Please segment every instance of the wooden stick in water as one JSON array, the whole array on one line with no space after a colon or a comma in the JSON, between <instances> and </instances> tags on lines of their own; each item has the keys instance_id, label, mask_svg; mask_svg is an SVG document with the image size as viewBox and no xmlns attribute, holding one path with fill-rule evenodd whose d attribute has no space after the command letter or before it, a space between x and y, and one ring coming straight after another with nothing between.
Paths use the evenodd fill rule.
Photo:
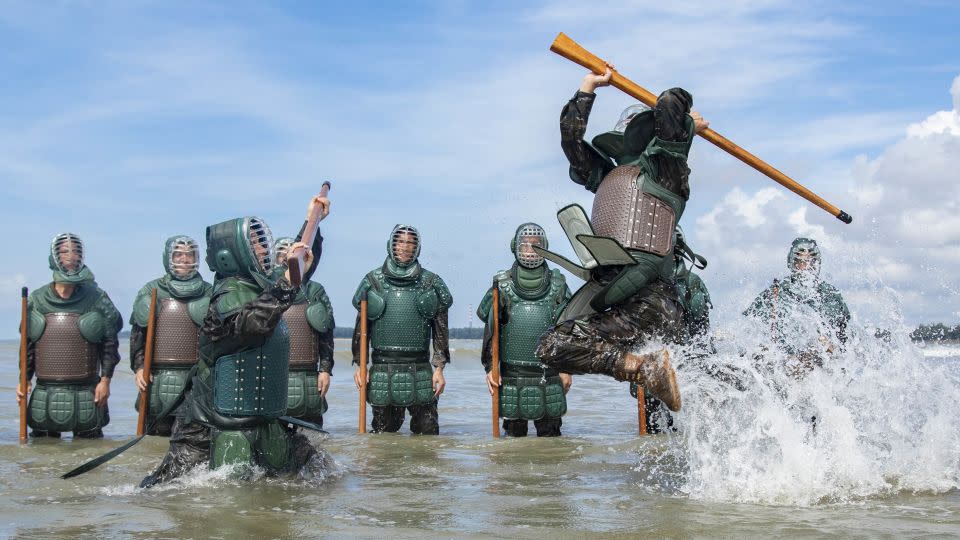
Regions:
<instances>
[{"instance_id":1,"label":"wooden stick in water","mask_svg":"<svg viewBox=\"0 0 960 540\"><path fill-rule=\"evenodd\" d=\"M491 353L492 359L491 372L491 378L495 381L500 381L500 360L499 339L500 335L499 322L499 285L498 280L494 279L492 291L492 332ZM498 386L492 394L492 432L494 438L500 438L500 417L499 413L500 403L500 386Z\"/></svg>"},{"instance_id":2,"label":"wooden stick in water","mask_svg":"<svg viewBox=\"0 0 960 540\"><path fill-rule=\"evenodd\" d=\"M359 402L359 433L366 433L367 372L368 350L368 337L367 332L368 328L367 311L368 307L367 302L367 291L365 290L361 293L360 308L360 381L361 379Z\"/></svg>"},{"instance_id":3,"label":"wooden stick in water","mask_svg":"<svg viewBox=\"0 0 960 540\"><path fill-rule=\"evenodd\" d=\"M23 287L21 291L21 328L19 358L19 387L24 393L24 397L20 402L19 411L20 415L19 438L21 443L27 443L27 409L29 397L27 390L27 363L28 335L27 331L28 323L28 314L27 310L28 302L28 287Z\"/></svg>"},{"instance_id":4,"label":"wooden stick in water","mask_svg":"<svg viewBox=\"0 0 960 540\"><path fill-rule=\"evenodd\" d=\"M140 392L140 397L137 426L137 436L144 435L148 410L149 410L149 399L151 387L151 377L153 350L156 320L157 290L155 287L151 293L150 309L147 323L143 370L144 378L147 384L146 389Z\"/></svg>"}]
</instances>

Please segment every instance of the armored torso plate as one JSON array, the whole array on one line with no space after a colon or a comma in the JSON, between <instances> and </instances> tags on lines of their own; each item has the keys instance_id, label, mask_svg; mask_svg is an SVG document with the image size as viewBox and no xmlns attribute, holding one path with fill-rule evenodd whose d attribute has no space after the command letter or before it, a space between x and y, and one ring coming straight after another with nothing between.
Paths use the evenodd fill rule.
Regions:
<instances>
[{"instance_id":1,"label":"armored torso plate","mask_svg":"<svg viewBox=\"0 0 960 540\"><path fill-rule=\"evenodd\" d=\"M306 313L309 304L304 302L292 305L283 313L283 318L286 322L289 331L290 347L289 361L290 369L300 371L308 370L317 371L319 352L319 345L317 336L307 320Z\"/></svg>"},{"instance_id":2,"label":"armored torso plate","mask_svg":"<svg viewBox=\"0 0 960 540\"><path fill-rule=\"evenodd\" d=\"M36 345L35 367L37 380L49 382L62 382L85 381L96 378L98 374L98 345L86 341L81 334L79 324L80 313L50 313L45 315L45 330Z\"/></svg>"},{"instance_id":3,"label":"armored torso plate","mask_svg":"<svg viewBox=\"0 0 960 540\"><path fill-rule=\"evenodd\" d=\"M418 297L427 290L420 281L408 286L398 286L385 281L382 283L385 308L382 316L371 325L371 343L374 350L389 353L412 353L429 351L430 321L422 315L418 306Z\"/></svg>"},{"instance_id":4,"label":"armored torso plate","mask_svg":"<svg viewBox=\"0 0 960 540\"><path fill-rule=\"evenodd\" d=\"M608 173L597 189L591 215L591 220L596 235L613 238L626 248L652 253L659 256L665 256L671 253L676 214L669 205L652 194L644 192L642 185L647 180L642 167L630 165L617 167Z\"/></svg>"},{"instance_id":5,"label":"armored torso plate","mask_svg":"<svg viewBox=\"0 0 960 540\"><path fill-rule=\"evenodd\" d=\"M156 334L154 340L154 346L153 365L159 368L166 367L189 367L196 363L198 359L199 328L190 317L188 310L188 304L173 298L166 298L159 301L159 308L156 323Z\"/></svg>"},{"instance_id":6,"label":"armored torso plate","mask_svg":"<svg viewBox=\"0 0 960 540\"><path fill-rule=\"evenodd\" d=\"M542 298L533 300L520 297L513 289L517 285L511 280L500 281L500 290L509 300L509 313L500 338L503 364L505 372L514 375L543 376L543 367L535 352L539 338L546 330L552 327L555 321L555 312L557 305L557 295L562 293L563 282L555 278Z\"/></svg>"}]
</instances>

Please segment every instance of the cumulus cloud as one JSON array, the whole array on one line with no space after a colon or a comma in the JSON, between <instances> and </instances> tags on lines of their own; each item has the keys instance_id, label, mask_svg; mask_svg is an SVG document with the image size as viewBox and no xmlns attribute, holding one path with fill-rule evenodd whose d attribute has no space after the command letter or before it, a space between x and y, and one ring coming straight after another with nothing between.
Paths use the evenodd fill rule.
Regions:
<instances>
[{"instance_id":1,"label":"cumulus cloud","mask_svg":"<svg viewBox=\"0 0 960 540\"><path fill-rule=\"evenodd\" d=\"M883 149L875 159L860 155L849 164L849 184L826 191L826 198L845 208L856 218L853 224L846 227L805 202L774 188L764 188L749 194L740 188L731 189L712 209L696 219L694 238L700 251L714 256L706 276L720 304L728 303L738 307L775 277L785 273L785 254L791 240L798 235L816 238L824 251L824 273L847 294L853 309L865 320L879 320L889 316L889 303L876 301L878 288L890 287L901 299L904 317L910 322L941 320L956 323L960 277L954 266L960 262L960 156L960 76L951 85L953 109L934 113L906 127L901 138Z\"/></svg>"}]
</instances>

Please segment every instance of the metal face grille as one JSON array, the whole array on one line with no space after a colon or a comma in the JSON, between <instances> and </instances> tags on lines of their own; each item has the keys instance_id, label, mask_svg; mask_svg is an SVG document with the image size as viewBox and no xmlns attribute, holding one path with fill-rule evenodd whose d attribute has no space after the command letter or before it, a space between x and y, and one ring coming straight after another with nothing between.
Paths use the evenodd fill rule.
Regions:
<instances>
[{"instance_id":1,"label":"metal face grille","mask_svg":"<svg viewBox=\"0 0 960 540\"><path fill-rule=\"evenodd\" d=\"M192 278L197 274L199 265L199 249L197 243L190 237L183 236L175 239L169 254L168 266L170 270L177 278L185 280Z\"/></svg>"},{"instance_id":2,"label":"metal face grille","mask_svg":"<svg viewBox=\"0 0 960 540\"><path fill-rule=\"evenodd\" d=\"M51 244L51 253L56 264L59 270L65 274L72 275L80 272L84 266L84 248L82 240L76 235L72 233L61 233L56 236Z\"/></svg>"},{"instance_id":3,"label":"metal face grille","mask_svg":"<svg viewBox=\"0 0 960 540\"><path fill-rule=\"evenodd\" d=\"M515 255L519 264L527 268L535 268L540 266L544 262L544 258L536 253L532 248L537 246L545 249L547 247L546 234L543 228L538 225L532 224L528 224L521 227L517 232L515 239L516 251Z\"/></svg>"},{"instance_id":4,"label":"metal face grille","mask_svg":"<svg viewBox=\"0 0 960 540\"><path fill-rule=\"evenodd\" d=\"M262 273L269 275L273 268L275 259L273 237L270 229L262 219L255 217L247 218L246 226L247 236L249 243L249 248L254 259L257 263Z\"/></svg>"}]
</instances>

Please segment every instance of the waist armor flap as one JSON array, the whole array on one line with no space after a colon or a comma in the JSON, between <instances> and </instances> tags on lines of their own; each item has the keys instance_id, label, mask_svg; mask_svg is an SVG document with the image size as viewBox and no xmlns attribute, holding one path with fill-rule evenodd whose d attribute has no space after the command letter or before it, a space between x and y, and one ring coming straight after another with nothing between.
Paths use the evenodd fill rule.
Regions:
<instances>
[{"instance_id":1,"label":"waist armor flap","mask_svg":"<svg viewBox=\"0 0 960 540\"><path fill-rule=\"evenodd\" d=\"M198 358L199 329L191 317L187 303L173 298L166 298L159 301L154 341L153 366L160 368L165 366L188 367L196 363Z\"/></svg>"},{"instance_id":2,"label":"waist armor flap","mask_svg":"<svg viewBox=\"0 0 960 540\"><path fill-rule=\"evenodd\" d=\"M424 287L414 285L402 287L384 283L383 289L384 307L382 316L371 324L371 344L373 349L382 353L407 352L429 352L430 320L424 317L418 307L418 297L425 291Z\"/></svg>"},{"instance_id":3,"label":"waist armor flap","mask_svg":"<svg viewBox=\"0 0 960 540\"><path fill-rule=\"evenodd\" d=\"M289 361L290 369L301 371L308 370L317 371L319 352L319 345L317 337L308 322L306 314L308 302L291 305L284 313L283 318L287 323L290 339L290 348Z\"/></svg>"},{"instance_id":4,"label":"waist armor flap","mask_svg":"<svg viewBox=\"0 0 960 540\"><path fill-rule=\"evenodd\" d=\"M591 221L596 235L609 237L618 241L623 247L662 256L672 253L673 233L682 208L674 208L674 202L679 202L679 197L649 180L643 168L636 165L624 165L615 168L606 175L597 190L591 214Z\"/></svg>"},{"instance_id":5,"label":"waist armor flap","mask_svg":"<svg viewBox=\"0 0 960 540\"><path fill-rule=\"evenodd\" d=\"M81 381L95 379L98 375L99 354L97 345L86 341L81 334L79 326L80 313L50 313L45 315L45 330L36 345L35 367L38 380L57 382Z\"/></svg>"},{"instance_id":6,"label":"waist armor flap","mask_svg":"<svg viewBox=\"0 0 960 540\"><path fill-rule=\"evenodd\" d=\"M500 340L501 359L504 375L541 377L556 374L555 370L544 371L544 367L535 354L539 338L547 330L553 326L555 321L554 312L556 305L555 297L559 291L554 290L562 284L561 280L554 280L549 290L542 298L535 300L523 299L514 290L515 284L510 280L500 282L500 290L508 299L509 310L506 324L502 328Z\"/></svg>"},{"instance_id":7,"label":"waist armor flap","mask_svg":"<svg viewBox=\"0 0 960 540\"><path fill-rule=\"evenodd\" d=\"M221 414L234 417L261 417L274 418L285 414L287 406L289 335L286 322L281 319L273 333L261 347L246 350L218 358L213 369L213 400L216 411Z\"/></svg>"}]
</instances>

